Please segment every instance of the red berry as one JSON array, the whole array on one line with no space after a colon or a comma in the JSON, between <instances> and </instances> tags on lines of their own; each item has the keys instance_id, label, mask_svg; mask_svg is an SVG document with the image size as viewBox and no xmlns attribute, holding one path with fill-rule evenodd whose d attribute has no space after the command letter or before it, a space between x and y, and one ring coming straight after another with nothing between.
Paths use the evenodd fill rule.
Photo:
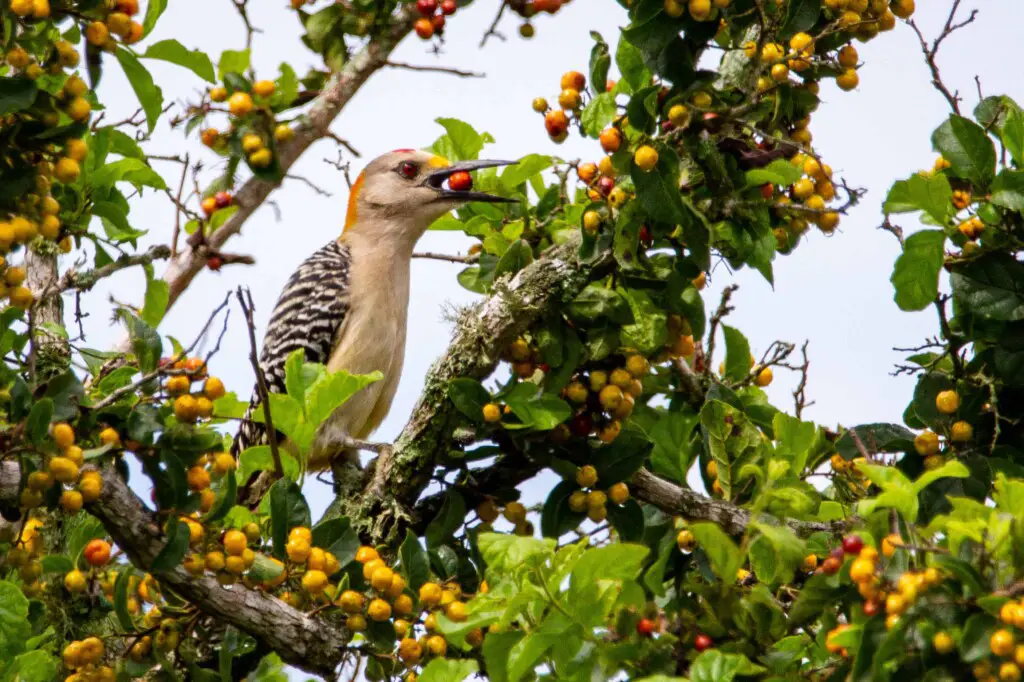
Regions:
<instances>
[{"instance_id":1,"label":"red berry","mask_svg":"<svg viewBox=\"0 0 1024 682\"><path fill-rule=\"evenodd\" d=\"M850 535L843 538L842 547L845 554L858 554L862 550L864 545L863 541L859 535Z\"/></svg>"},{"instance_id":2,"label":"red berry","mask_svg":"<svg viewBox=\"0 0 1024 682\"><path fill-rule=\"evenodd\" d=\"M415 22L414 27L415 31L420 38L425 40L429 39L433 36L434 32L433 24L429 18L422 17Z\"/></svg>"},{"instance_id":3,"label":"red berry","mask_svg":"<svg viewBox=\"0 0 1024 682\"><path fill-rule=\"evenodd\" d=\"M600 193L605 196L608 196L615 185L614 179L606 176L601 176L597 182L597 188Z\"/></svg>"},{"instance_id":4,"label":"red berry","mask_svg":"<svg viewBox=\"0 0 1024 682\"><path fill-rule=\"evenodd\" d=\"M610 79L606 81L606 92L612 92L612 91L615 87L617 83L615 80Z\"/></svg>"},{"instance_id":5,"label":"red berry","mask_svg":"<svg viewBox=\"0 0 1024 682\"><path fill-rule=\"evenodd\" d=\"M437 14L432 19L432 25L435 33L442 33L446 22L444 14Z\"/></svg>"},{"instance_id":6,"label":"red berry","mask_svg":"<svg viewBox=\"0 0 1024 682\"><path fill-rule=\"evenodd\" d=\"M767 183L761 186L761 194L763 198L767 200L772 198L774 194L774 187L771 183Z\"/></svg>"},{"instance_id":7,"label":"red berry","mask_svg":"<svg viewBox=\"0 0 1024 682\"><path fill-rule=\"evenodd\" d=\"M821 565L819 569L821 572L827 575L834 575L841 569L842 561L834 556L829 556Z\"/></svg>"},{"instance_id":8,"label":"red berry","mask_svg":"<svg viewBox=\"0 0 1024 682\"><path fill-rule=\"evenodd\" d=\"M702 633L697 635L695 639L694 646L698 652L702 652L712 647L713 645L713 640L707 635Z\"/></svg>"},{"instance_id":9,"label":"red berry","mask_svg":"<svg viewBox=\"0 0 1024 682\"><path fill-rule=\"evenodd\" d=\"M442 13L449 16L453 14L457 11L457 4L455 0L443 0L441 4L441 9Z\"/></svg>"},{"instance_id":10,"label":"red berry","mask_svg":"<svg viewBox=\"0 0 1024 682\"><path fill-rule=\"evenodd\" d=\"M472 178L468 172L464 171L459 171L454 173L449 177L448 182L449 188L454 191L466 191L471 189L473 185Z\"/></svg>"},{"instance_id":11,"label":"red berry","mask_svg":"<svg viewBox=\"0 0 1024 682\"><path fill-rule=\"evenodd\" d=\"M417 0L416 6L420 14L426 17L430 17L437 11L437 0Z\"/></svg>"},{"instance_id":12,"label":"red berry","mask_svg":"<svg viewBox=\"0 0 1024 682\"><path fill-rule=\"evenodd\" d=\"M651 636L655 630L655 623L651 619L643 618L637 624L636 629L638 634L645 637Z\"/></svg>"},{"instance_id":13,"label":"red berry","mask_svg":"<svg viewBox=\"0 0 1024 682\"><path fill-rule=\"evenodd\" d=\"M569 124L569 120L565 111L558 109L553 109L545 113L544 121L546 130L551 137L557 137L567 132Z\"/></svg>"},{"instance_id":14,"label":"red berry","mask_svg":"<svg viewBox=\"0 0 1024 682\"><path fill-rule=\"evenodd\" d=\"M574 434L579 437L585 437L589 435L593 428L593 422L591 418L588 414L579 414L574 417L571 423L571 427Z\"/></svg>"},{"instance_id":15,"label":"red berry","mask_svg":"<svg viewBox=\"0 0 1024 682\"><path fill-rule=\"evenodd\" d=\"M232 201L232 198L231 194L225 191L220 191L215 194L215 200L217 208L224 208L231 205Z\"/></svg>"},{"instance_id":16,"label":"red berry","mask_svg":"<svg viewBox=\"0 0 1024 682\"><path fill-rule=\"evenodd\" d=\"M639 233L639 239L641 243L648 246L652 243L653 239L650 228L646 224L641 226Z\"/></svg>"},{"instance_id":17,"label":"red berry","mask_svg":"<svg viewBox=\"0 0 1024 682\"><path fill-rule=\"evenodd\" d=\"M665 120L660 123L662 133L668 133L674 130L677 127L670 121Z\"/></svg>"},{"instance_id":18,"label":"red berry","mask_svg":"<svg viewBox=\"0 0 1024 682\"><path fill-rule=\"evenodd\" d=\"M551 366L547 363L542 363L538 365L538 367L542 372L546 373L550 372Z\"/></svg>"},{"instance_id":19,"label":"red berry","mask_svg":"<svg viewBox=\"0 0 1024 682\"><path fill-rule=\"evenodd\" d=\"M880 603L872 599L864 602L863 609L865 616L872 617L877 614L880 610Z\"/></svg>"},{"instance_id":20,"label":"red berry","mask_svg":"<svg viewBox=\"0 0 1024 682\"><path fill-rule=\"evenodd\" d=\"M215 255L211 256L207 259L207 267L211 270L216 271L220 270L224 263L223 258L219 256Z\"/></svg>"}]
</instances>

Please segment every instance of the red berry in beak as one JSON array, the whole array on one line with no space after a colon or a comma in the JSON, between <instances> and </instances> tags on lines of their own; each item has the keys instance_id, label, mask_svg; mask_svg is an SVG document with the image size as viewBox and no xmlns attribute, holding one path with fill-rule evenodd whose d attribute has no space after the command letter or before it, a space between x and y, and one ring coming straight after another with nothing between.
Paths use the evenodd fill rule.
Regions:
<instances>
[{"instance_id":1,"label":"red berry in beak","mask_svg":"<svg viewBox=\"0 0 1024 682\"><path fill-rule=\"evenodd\" d=\"M473 185L472 178L468 172L464 171L457 171L450 176L448 180L449 188L454 191L467 191L471 189Z\"/></svg>"}]
</instances>

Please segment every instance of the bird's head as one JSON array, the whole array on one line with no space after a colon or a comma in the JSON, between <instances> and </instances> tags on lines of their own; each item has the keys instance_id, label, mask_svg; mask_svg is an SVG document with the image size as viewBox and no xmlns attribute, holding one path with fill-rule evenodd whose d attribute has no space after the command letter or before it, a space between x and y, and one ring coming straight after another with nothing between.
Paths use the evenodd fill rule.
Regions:
<instances>
[{"instance_id":1,"label":"bird's head","mask_svg":"<svg viewBox=\"0 0 1024 682\"><path fill-rule=\"evenodd\" d=\"M424 151L405 149L390 152L375 159L368 164L351 188L344 232L366 232L366 236L377 238L393 237L414 243L437 218L467 202L513 202L514 200L482 192L445 188L446 182L454 173L516 163L508 161L469 161L452 164L442 157Z\"/></svg>"}]
</instances>

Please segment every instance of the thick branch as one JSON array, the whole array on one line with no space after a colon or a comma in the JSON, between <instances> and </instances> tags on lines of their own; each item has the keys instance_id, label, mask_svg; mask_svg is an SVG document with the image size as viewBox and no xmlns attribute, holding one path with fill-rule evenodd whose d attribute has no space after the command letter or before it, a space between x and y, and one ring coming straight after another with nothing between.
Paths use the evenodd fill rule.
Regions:
<instances>
[{"instance_id":1,"label":"thick branch","mask_svg":"<svg viewBox=\"0 0 1024 682\"><path fill-rule=\"evenodd\" d=\"M78 272L73 269L68 270L62 278L59 285L60 292L72 289L87 290L94 286L99 280L108 277L121 270L138 265L145 265L157 260L165 259L171 257L171 249L165 245L155 245L142 254L128 255L123 255L113 262L95 269Z\"/></svg>"},{"instance_id":2,"label":"thick branch","mask_svg":"<svg viewBox=\"0 0 1024 682\"><path fill-rule=\"evenodd\" d=\"M448 398L447 387L450 380L459 377L486 378L494 371L505 348L543 314L575 298L590 279L591 273L605 263L582 263L578 260L579 236L549 250L506 282L496 282L492 295L462 317L446 353L429 372L420 400L390 453L385 451L377 460L362 491L342 489L327 515L346 515L354 521L360 531L375 542L382 542L400 532L397 521L411 509L429 480L438 457L455 446L453 435L461 418Z\"/></svg>"},{"instance_id":3,"label":"thick branch","mask_svg":"<svg viewBox=\"0 0 1024 682\"><path fill-rule=\"evenodd\" d=\"M349 639L344 629L294 609L275 597L238 585L228 589L209 576L196 578L180 567L162 572L151 570L152 563L167 541L154 513L148 510L114 469L103 471L103 488L100 498L86 508L102 522L107 531L136 567L154 574L158 579L204 612L253 636L265 646L277 652L285 662L308 672L331 679L345 652L344 645ZM0 502L17 501L17 488L20 472L17 464L7 462L0 464Z\"/></svg>"},{"instance_id":4,"label":"thick branch","mask_svg":"<svg viewBox=\"0 0 1024 682\"><path fill-rule=\"evenodd\" d=\"M338 71L333 74L309 108L307 124L297 129L295 137L289 142L278 146L280 164L283 172L287 173L303 153L318 140L331 136L329 127L360 88L375 72L386 65L390 53L411 29L415 18L414 6L409 5L397 15L386 33L373 39ZM255 178L249 178L234 195L234 202L238 207L238 211L206 239L206 247L219 251L229 239L238 234L247 220L278 186ZM170 263L164 277L170 286L170 297L167 308L171 307L206 265L205 254L190 247L178 254Z\"/></svg>"},{"instance_id":5,"label":"thick branch","mask_svg":"<svg viewBox=\"0 0 1024 682\"><path fill-rule=\"evenodd\" d=\"M640 469L629 482L631 493L637 498L657 507L667 514L683 516L687 521L711 521L721 526L723 530L732 535L742 535L751 521L751 513L728 502L709 498L694 491L682 488L651 473L645 469ZM800 536L805 537L817 532L842 533L849 525L850 521L822 522L809 522L790 520L785 523Z\"/></svg>"}]
</instances>

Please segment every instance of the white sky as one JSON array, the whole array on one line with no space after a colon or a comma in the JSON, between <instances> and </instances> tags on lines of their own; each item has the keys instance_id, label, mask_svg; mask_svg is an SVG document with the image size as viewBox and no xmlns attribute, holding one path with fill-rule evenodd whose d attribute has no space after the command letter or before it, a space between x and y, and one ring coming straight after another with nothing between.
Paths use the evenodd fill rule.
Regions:
<instances>
[{"instance_id":1,"label":"white sky","mask_svg":"<svg viewBox=\"0 0 1024 682\"><path fill-rule=\"evenodd\" d=\"M814 231L793 255L775 260L775 291L756 273L744 271L734 277L722 266L713 273L705 298L707 308L716 306L721 288L734 280L742 286L733 300L739 306L728 322L746 333L757 356L776 338L798 343L810 338L811 372L808 393L816 403L804 416L827 425L899 420L914 386L911 380L888 376L900 356L891 347L914 345L937 330L933 311L910 315L895 308L889 277L898 246L892 235L875 229L881 220L880 205L891 182L933 163L929 134L948 113L944 100L932 89L915 35L902 22L894 31L858 48L864 63L859 90L844 94L828 82L822 89L823 104L812 123L815 147L840 176L869 194L831 239ZM547 139L540 116L530 110L532 97L556 98L560 73L571 68L586 71L591 29L600 31L613 46L627 15L613 0L575 0L556 17L538 17L536 38L526 42L516 35L516 19L506 16L502 28L510 40L477 47L498 2L479 0L449 20L445 50L438 59L413 35L393 55L394 61L453 66L486 72L487 79L461 79L446 75L383 69L363 88L331 129L363 153L352 165L357 172L367 160L394 148L427 146L442 130L432 120L440 116L458 117L495 136L483 156L511 159L534 152L597 160L598 144L573 136L559 148ZM204 272L167 317L160 331L190 341L225 293L241 283L253 289L260 335L285 279L307 255L340 233L348 193L341 173L322 160L336 157L334 143L326 140L309 150L293 171L334 192L328 199L292 179L272 195L281 220L270 206L261 207L226 250L254 255L258 265L227 267L220 273ZM946 83L967 95L966 112L976 104L974 76L981 73L984 93L1022 96L1019 73L1007 65L1017 62L1018 0L974 0L963 5L982 9L976 24L947 40L939 57ZM445 305L470 303L476 298L456 283L457 265L421 260L414 262L406 366L392 411L374 438L388 441L399 433L418 395L424 373L449 343L450 327L442 318ZM172 2L151 39L177 38L188 47L208 50L215 63L221 50L242 48L244 33L230 2ZM259 77L275 78L279 61L289 61L301 76L316 59L299 41L302 28L283 0L249 3L254 24L266 31L256 37L254 61ZM108 293L123 301L142 302L140 273L123 273L88 297L87 345L105 350L122 332L109 324ZM244 399L253 385L246 334L236 308L231 328L211 369ZM134 202L130 224L151 231L144 243L168 243L175 219L171 204L161 195ZM137 106L115 60L109 59L99 96L112 110L107 120L120 120ZM160 62L147 61L168 100L184 101L203 87L201 81L186 70ZM163 122L146 149L152 153L180 153L186 149L212 163L217 159L193 138L186 143ZM949 3L923 0L917 14L927 36L937 34ZM462 236L438 233L425 235L420 250L464 252L470 241ZM796 377L778 372L769 393L778 406L790 410ZM315 517L330 500L329 490L318 485L308 490ZM524 501L541 502L550 485L527 484ZM177 183L178 165L160 164L168 183Z\"/></svg>"}]
</instances>

